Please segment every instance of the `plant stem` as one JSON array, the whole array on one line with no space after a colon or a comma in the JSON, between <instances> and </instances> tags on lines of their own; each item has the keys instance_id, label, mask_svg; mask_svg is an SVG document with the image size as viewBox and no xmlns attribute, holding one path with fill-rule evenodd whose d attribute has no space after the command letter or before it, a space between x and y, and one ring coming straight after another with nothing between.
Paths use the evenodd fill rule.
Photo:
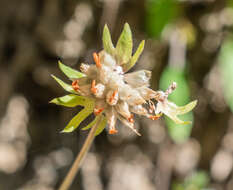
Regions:
<instances>
[{"instance_id":1,"label":"plant stem","mask_svg":"<svg viewBox=\"0 0 233 190\"><path fill-rule=\"evenodd\" d=\"M101 116L91 129L88 135L88 136L85 141L83 146L82 146L81 150L77 156L73 164L65 178L58 190L68 190L72 183L81 165L82 161L83 161L85 156L89 150L92 143L95 137L95 133L98 126L101 120Z\"/></svg>"}]
</instances>

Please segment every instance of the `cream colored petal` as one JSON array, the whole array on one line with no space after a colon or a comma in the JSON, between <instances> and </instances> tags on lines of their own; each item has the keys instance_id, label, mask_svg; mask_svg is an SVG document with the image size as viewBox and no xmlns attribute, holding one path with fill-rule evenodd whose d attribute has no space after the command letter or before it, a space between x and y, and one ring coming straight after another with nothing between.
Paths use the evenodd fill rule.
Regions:
<instances>
[{"instance_id":1,"label":"cream colored petal","mask_svg":"<svg viewBox=\"0 0 233 190\"><path fill-rule=\"evenodd\" d=\"M141 96L142 97L146 100L154 99L157 95L158 97L158 93L155 91L154 91L151 89L145 86L143 86L136 89L140 94Z\"/></svg>"},{"instance_id":2,"label":"cream colored petal","mask_svg":"<svg viewBox=\"0 0 233 190\"><path fill-rule=\"evenodd\" d=\"M101 51L99 54L101 64L109 67L115 67L116 66L116 62L114 58L113 60L113 57L104 51Z\"/></svg>"},{"instance_id":3,"label":"cream colored petal","mask_svg":"<svg viewBox=\"0 0 233 190\"><path fill-rule=\"evenodd\" d=\"M107 85L109 81L112 75L111 76L112 71L109 67L102 65L100 69L99 70L99 78L101 82L102 83L106 85L106 83Z\"/></svg>"},{"instance_id":4,"label":"cream colored petal","mask_svg":"<svg viewBox=\"0 0 233 190\"><path fill-rule=\"evenodd\" d=\"M124 75L124 81L131 85L132 87L149 86L149 81L151 77L151 71L143 70L139 70L141 71L138 71L130 73Z\"/></svg>"},{"instance_id":5,"label":"cream colored petal","mask_svg":"<svg viewBox=\"0 0 233 190\"><path fill-rule=\"evenodd\" d=\"M148 115L148 111L141 105L134 105L136 106L131 106L130 109L130 111L136 114L141 115L147 116Z\"/></svg>"},{"instance_id":6,"label":"cream colored petal","mask_svg":"<svg viewBox=\"0 0 233 190\"><path fill-rule=\"evenodd\" d=\"M98 98L104 98L105 93L105 89L107 89L104 87L106 86L100 83L99 83L95 86L96 90L95 96Z\"/></svg>"},{"instance_id":7,"label":"cream colored petal","mask_svg":"<svg viewBox=\"0 0 233 190\"><path fill-rule=\"evenodd\" d=\"M118 114L117 117L124 125L128 127L139 136L141 136L141 134L134 128L134 124L130 122L123 117Z\"/></svg>"},{"instance_id":8,"label":"cream colored petal","mask_svg":"<svg viewBox=\"0 0 233 190\"><path fill-rule=\"evenodd\" d=\"M119 101L117 105L115 107L117 112L122 115L122 116L126 118L130 118L131 117L131 113L130 113L128 104L124 101Z\"/></svg>"},{"instance_id":9,"label":"cream colored petal","mask_svg":"<svg viewBox=\"0 0 233 190\"><path fill-rule=\"evenodd\" d=\"M134 105L138 105L142 104L146 102L141 96L139 92L131 87L131 86L126 84L122 86L119 90L119 95L120 99L127 102L128 104L133 106Z\"/></svg>"},{"instance_id":10,"label":"cream colored petal","mask_svg":"<svg viewBox=\"0 0 233 190\"><path fill-rule=\"evenodd\" d=\"M109 127L110 131L111 129L115 129L116 122L117 118L117 113L114 109L113 107L109 107L105 112L107 120Z\"/></svg>"},{"instance_id":11,"label":"cream colored petal","mask_svg":"<svg viewBox=\"0 0 233 190\"><path fill-rule=\"evenodd\" d=\"M108 86L112 89L114 90L122 88L122 86L126 85L125 84L123 79L123 75L119 74L115 71L111 71L107 74L110 76L108 82Z\"/></svg>"}]
</instances>

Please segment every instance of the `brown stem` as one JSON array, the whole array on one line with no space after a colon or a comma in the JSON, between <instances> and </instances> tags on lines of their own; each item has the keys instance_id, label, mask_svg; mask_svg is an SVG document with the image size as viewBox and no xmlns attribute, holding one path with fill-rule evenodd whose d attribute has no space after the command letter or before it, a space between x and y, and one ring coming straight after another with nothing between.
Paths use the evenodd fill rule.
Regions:
<instances>
[{"instance_id":1,"label":"brown stem","mask_svg":"<svg viewBox=\"0 0 233 190\"><path fill-rule=\"evenodd\" d=\"M85 156L89 150L92 143L95 137L95 133L98 126L101 120L101 116L96 123L91 129L88 135L88 136L85 141L83 146L82 146L81 150L77 156L73 164L65 178L58 190L68 190L72 183L81 165L82 161L83 161Z\"/></svg>"}]
</instances>

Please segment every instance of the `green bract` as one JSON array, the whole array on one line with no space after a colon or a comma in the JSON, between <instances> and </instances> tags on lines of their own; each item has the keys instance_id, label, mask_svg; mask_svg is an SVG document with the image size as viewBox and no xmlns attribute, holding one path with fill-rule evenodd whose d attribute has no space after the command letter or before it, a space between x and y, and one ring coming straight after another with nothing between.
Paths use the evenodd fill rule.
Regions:
<instances>
[{"instance_id":1,"label":"green bract","mask_svg":"<svg viewBox=\"0 0 233 190\"><path fill-rule=\"evenodd\" d=\"M59 67L65 75L71 79L78 79L86 76L86 75L82 73L67 66L63 64L59 61L58 60Z\"/></svg>"},{"instance_id":2,"label":"green bract","mask_svg":"<svg viewBox=\"0 0 233 190\"><path fill-rule=\"evenodd\" d=\"M117 43L116 48L116 54L118 61L119 59L120 65L122 65L128 63L131 57L133 45L132 36L132 34L129 26L127 22L124 27L123 31L120 36Z\"/></svg>"},{"instance_id":3,"label":"green bract","mask_svg":"<svg viewBox=\"0 0 233 190\"><path fill-rule=\"evenodd\" d=\"M73 94L66 95L62 97L56 98L55 98L49 102L52 103L63 106L67 107L71 107L82 106L83 108L77 115L73 117L73 118L63 130L62 132L71 132L77 128L83 120L84 121L93 111L95 103L93 99L87 97L76 95L76 91L72 88L72 86L64 82L58 78L53 75L52 76L63 88L65 90L68 92L73 93ZM71 79L76 78L80 78L85 76L86 75L73 69L63 64L59 61L58 63L60 68L65 74L67 76ZM107 122L106 118L103 116L101 116L101 121L97 129L96 134L97 135L101 133L105 127ZM92 127L96 122L97 120L97 116L92 122L87 125L89 126L82 128L84 129L88 129Z\"/></svg>"},{"instance_id":4,"label":"green bract","mask_svg":"<svg viewBox=\"0 0 233 190\"><path fill-rule=\"evenodd\" d=\"M139 45L134 55L132 57L133 42L132 37L132 33L128 23L126 23L120 36L117 43L116 48L114 48L114 46L112 42L110 33L108 28L106 24L104 27L103 36L102 41L103 39L103 47L105 51L114 57L115 57L118 62L118 64L122 66L124 71L125 72L126 72L133 67L139 58L144 48L145 41L143 40Z\"/></svg>"},{"instance_id":5,"label":"green bract","mask_svg":"<svg viewBox=\"0 0 233 190\"><path fill-rule=\"evenodd\" d=\"M63 88L65 90L68 92L72 93L76 93L72 87L72 86L64 82L60 79L53 75L51 75Z\"/></svg>"},{"instance_id":6,"label":"green bract","mask_svg":"<svg viewBox=\"0 0 233 190\"><path fill-rule=\"evenodd\" d=\"M111 35L107 26L106 24L104 27L102 40L103 42L103 46L105 51L111 55L114 55L115 49L112 42L111 37Z\"/></svg>"}]
</instances>

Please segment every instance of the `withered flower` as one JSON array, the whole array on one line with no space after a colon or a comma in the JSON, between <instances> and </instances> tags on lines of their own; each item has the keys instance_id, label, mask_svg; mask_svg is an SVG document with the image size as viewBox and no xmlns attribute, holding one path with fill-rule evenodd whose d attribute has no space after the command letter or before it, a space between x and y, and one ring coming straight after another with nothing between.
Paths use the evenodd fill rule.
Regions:
<instances>
[{"instance_id":1,"label":"withered flower","mask_svg":"<svg viewBox=\"0 0 233 190\"><path fill-rule=\"evenodd\" d=\"M90 129L100 118L101 121L97 130L96 134L100 134L106 126L108 124L110 134L114 134L117 133L116 124L117 119L132 130L138 135L141 135L134 127L134 114L142 115L150 119L155 120L159 118L163 114L165 114L175 122L179 124L188 124L190 121L183 121L178 118L177 115L182 115L192 110L198 101L194 101L184 106L180 107L168 100L168 95L176 89L176 84L174 81L165 92L161 91L155 91L149 88L149 84L152 72L145 70L136 71L131 73L127 73L135 64L143 50L144 46L144 41L141 42L133 57L132 54L132 35L129 25L126 23L115 48L113 45L111 39L110 33L107 26L104 27L103 36L103 45L104 49L98 53L94 53L93 56L95 64L81 64L80 68L81 72L79 72L66 66L59 62L60 69L73 81L71 85L65 83L54 76L55 80L67 91L71 93L71 94L58 98L53 99L51 102L56 104L70 107L74 107L80 105L84 107L69 123L63 131L64 132L70 132L77 128L84 119L91 114L94 113L95 119L87 126L82 129Z\"/></svg>"}]
</instances>

